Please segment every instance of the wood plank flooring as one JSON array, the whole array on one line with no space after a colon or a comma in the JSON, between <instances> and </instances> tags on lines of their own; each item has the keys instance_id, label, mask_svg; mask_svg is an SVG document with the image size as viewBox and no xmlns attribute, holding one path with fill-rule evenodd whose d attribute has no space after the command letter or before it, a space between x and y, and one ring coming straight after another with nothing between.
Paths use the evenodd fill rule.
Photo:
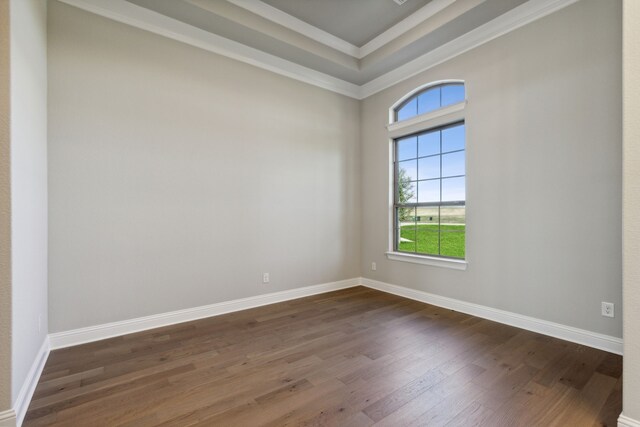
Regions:
<instances>
[{"instance_id":1,"label":"wood plank flooring","mask_svg":"<svg viewBox=\"0 0 640 427\"><path fill-rule=\"evenodd\" d=\"M616 355L365 288L358 287L139 333L51 352L23 425L27 426L316 426L614 426L621 410L622 358Z\"/></svg>"}]
</instances>

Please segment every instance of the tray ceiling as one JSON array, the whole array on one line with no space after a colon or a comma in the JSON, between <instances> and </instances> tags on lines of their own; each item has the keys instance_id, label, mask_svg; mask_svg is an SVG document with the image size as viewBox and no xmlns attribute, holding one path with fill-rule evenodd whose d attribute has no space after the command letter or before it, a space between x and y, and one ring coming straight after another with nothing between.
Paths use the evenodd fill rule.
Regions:
<instances>
[{"instance_id":1,"label":"tray ceiling","mask_svg":"<svg viewBox=\"0 0 640 427\"><path fill-rule=\"evenodd\" d=\"M356 46L360 47L426 5L430 0L408 0L400 5L391 0L263 0L263 2L346 41Z\"/></svg>"},{"instance_id":2,"label":"tray ceiling","mask_svg":"<svg viewBox=\"0 0 640 427\"><path fill-rule=\"evenodd\" d=\"M132 25L303 81L356 98L363 98L463 52L579 0L408 0L400 6L390 0L59 0L124 23Z\"/></svg>"}]
</instances>

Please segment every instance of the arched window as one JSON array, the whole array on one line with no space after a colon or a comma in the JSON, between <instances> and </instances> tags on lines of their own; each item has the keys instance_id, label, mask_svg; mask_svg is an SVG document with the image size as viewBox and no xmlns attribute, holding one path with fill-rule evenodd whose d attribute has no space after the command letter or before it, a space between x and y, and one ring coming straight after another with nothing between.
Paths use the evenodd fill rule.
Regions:
<instances>
[{"instance_id":1,"label":"arched window","mask_svg":"<svg viewBox=\"0 0 640 427\"><path fill-rule=\"evenodd\" d=\"M402 121L416 116L434 111L447 106L459 103L465 100L465 92L463 83L456 82L452 83L445 83L430 86L417 92L402 102L394 109L395 115L394 121Z\"/></svg>"},{"instance_id":2,"label":"arched window","mask_svg":"<svg viewBox=\"0 0 640 427\"><path fill-rule=\"evenodd\" d=\"M412 260L423 258L417 262L430 263L428 259L437 258L435 265L442 265L445 260L452 260L455 268L463 268L467 264L459 261L466 258L466 139L464 109L466 101L464 83L459 81L448 81L435 83L418 88L397 102L390 110L389 136L392 142L393 164L393 239L389 257L395 259L409 253Z\"/></svg>"}]
</instances>

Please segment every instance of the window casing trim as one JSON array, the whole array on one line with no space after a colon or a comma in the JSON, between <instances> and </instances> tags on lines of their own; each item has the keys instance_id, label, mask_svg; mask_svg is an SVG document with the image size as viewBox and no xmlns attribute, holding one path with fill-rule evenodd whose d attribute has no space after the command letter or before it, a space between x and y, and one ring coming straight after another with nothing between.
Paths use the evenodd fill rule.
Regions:
<instances>
[{"instance_id":1,"label":"window casing trim","mask_svg":"<svg viewBox=\"0 0 640 427\"><path fill-rule=\"evenodd\" d=\"M410 119L393 123L387 125L388 135L390 138L394 139L423 131L428 129L437 127L464 120L464 110L466 106L466 100L459 103L444 107L429 113L419 115Z\"/></svg>"},{"instance_id":2,"label":"window casing trim","mask_svg":"<svg viewBox=\"0 0 640 427\"><path fill-rule=\"evenodd\" d=\"M467 270L467 260L465 259L450 258L444 257L439 257L427 255L404 252L391 251L386 252L387 259L397 261L398 261L441 267L449 268L459 270Z\"/></svg>"}]
</instances>

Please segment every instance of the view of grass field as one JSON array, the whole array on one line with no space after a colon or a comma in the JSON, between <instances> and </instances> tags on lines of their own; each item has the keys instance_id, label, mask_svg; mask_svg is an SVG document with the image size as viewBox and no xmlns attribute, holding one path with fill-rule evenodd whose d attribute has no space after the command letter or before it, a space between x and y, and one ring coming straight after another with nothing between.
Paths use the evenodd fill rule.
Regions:
<instances>
[{"instance_id":1,"label":"view of grass field","mask_svg":"<svg viewBox=\"0 0 640 427\"><path fill-rule=\"evenodd\" d=\"M443 224L439 226L438 224L403 224L400 228L400 240L398 244L398 250L408 252L416 252L422 254L436 255L465 259L465 225L459 224L453 225ZM440 226L440 234L438 231Z\"/></svg>"}]
</instances>

